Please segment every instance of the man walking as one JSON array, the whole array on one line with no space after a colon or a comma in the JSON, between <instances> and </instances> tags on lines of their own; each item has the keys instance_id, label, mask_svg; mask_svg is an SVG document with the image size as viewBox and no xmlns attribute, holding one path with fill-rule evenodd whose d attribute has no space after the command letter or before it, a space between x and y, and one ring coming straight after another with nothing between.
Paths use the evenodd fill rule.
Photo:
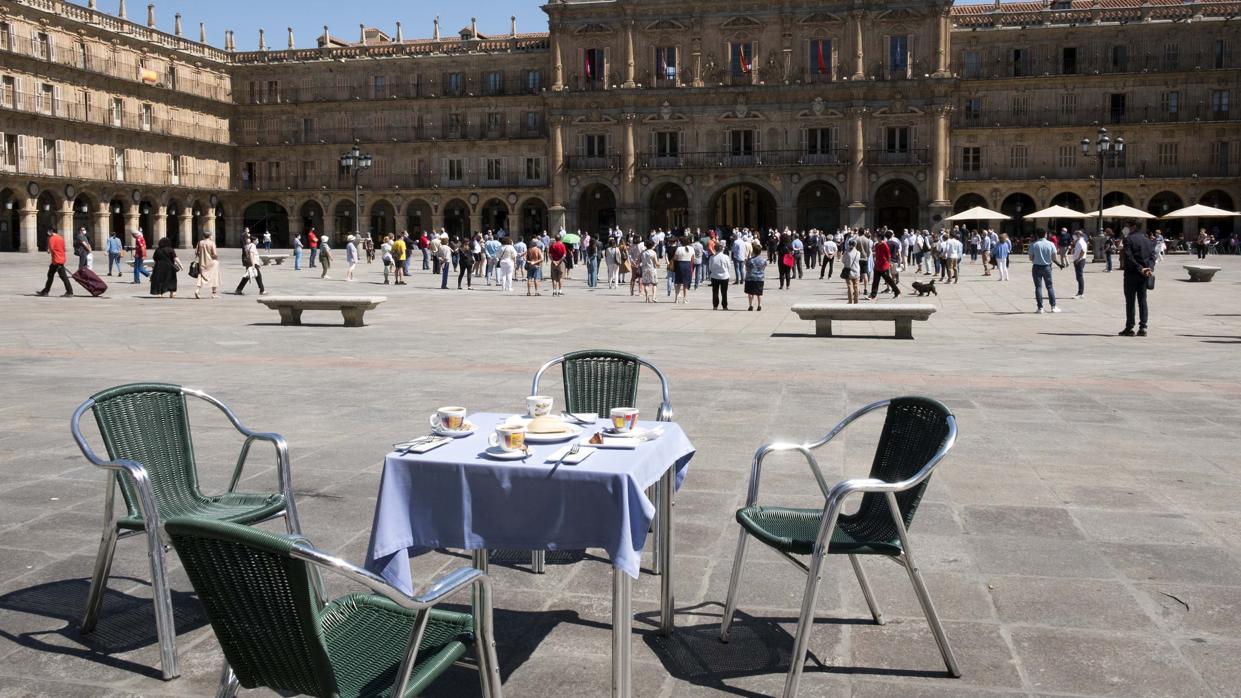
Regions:
<instances>
[{"instance_id":1,"label":"man walking","mask_svg":"<svg viewBox=\"0 0 1241 698\"><path fill-rule=\"evenodd\" d=\"M88 267L92 250L87 233L85 228L81 226L75 236L74 243L74 252L78 259L78 270Z\"/></svg>"},{"instance_id":2,"label":"man walking","mask_svg":"<svg viewBox=\"0 0 1241 698\"><path fill-rule=\"evenodd\" d=\"M253 276L262 296L266 293L260 269L261 264L254 239L247 233L243 234L242 245L242 263L245 270L239 283L234 292L235 295L244 295L244 288Z\"/></svg>"},{"instance_id":3,"label":"man walking","mask_svg":"<svg viewBox=\"0 0 1241 698\"><path fill-rule=\"evenodd\" d=\"M65 292L63 296L69 297L74 295L65 266L66 259L65 250L65 243L63 238L52 228L48 233L46 243L50 258L50 263L47 273L45 287L35 294L39 296L48 296L55 276L59 276L65 287Z\"/></svg>"},{"instance_id":4,"label":"man walking","mask_svg":"<svg viewBox=\"0 0 1241 698\"><path fill-rule=\"evenodd\" d=\"M873 246L874 264L874 273L869 300L875 300L878 294L879 282L881 278L892 291L894 299L900 296L901 292L891 277L892 257L891 247L882 239Z\"/></svg>"},{"instance_id":5,"label":"man walking","mask_svg":"<svg viewBox=\"0 0 1241 698\"><path fill-rule=\"evenodd\" d=\"M309 268L315 268L319 250L319 238L313 226L308 233L308 245L310 249Z\"/></svg>"},{"instance_id":6,"label":"man walking","mask_svg":"<svg viewBox=\"0 0 1241 698\"><path fill-rule=\"evenodd\" d=\"M114 265L116 269L116 276L122 276L123 270L122 264L123 250L122 242L119 236L116 232L112 232L107 242L106 249L108 257L108 276L111 277Z\"/></svg>"},{"instance_id":7,"label":"man walking","mask_svg":"<svg viewBox=\"0 0 1241 698\"><path fill-rule=\"evenodd\" d=\"M133 233L134 240L133 255L134 273L133 284L140 284L140 275L149 277L150 273L145 267L144 263L146 255L146 242L142 231L140 230Z\"/></svg>"},{"instance_id":8,"label":"man walking","mask_svg":"<svg viewBox=\"0 0 1241 698\"><path fill-rule=\"evenodd\" d=\"M1123 285L1126 304L1126 326L1118 335L1123 336L1134 336L1135 314L1135 301L1137 305L1139 323L1136 336L1147 336L1148 314L1147 294L1149 281L1153 276L1156 255L1154 244L1145 233L1135 229L1125 240L1123 252L1124 256Z\"/></svg>"},{"instance_id":9,"label":"man walking","mask_svg":"<svg viewBox=\"0 0 1241 698\"><path fill-rule=\"evenodd\" d=\"M945 258L948 274L948 281L945 283L959 283L959 267L964 255L963 243L957 233L952 233L949 238L945 243Z\"/></svg>"},{"instance_id":10,"label":"man walking","mask_svg":"<svg viewBox=\"0 0 1241 698\"><path fill-rule=\"evenodd\" d=\"M1046 286L1052 314L1061 312L1056 304L1056 299L1053 285L1051 265L1055 262L1057 253L1056 245L1048 240L1046 230L1039 229L1037 241L1030 246L1029 257L1032 264L1032 276L1035 288L1037 308L1036 313L1043 314L1043 302L1042 285Z\"/></svg>"},{"instance_id":11,"label":"man walking","mask_svg":"<svg viewBox=\"0 0 1241 698\"><path fill-rule=\"evenodd\" d=\"M1084 233L1080 230L1074 232L1071 250L1071 258L1075 273L1077 285L1077 294L1074 299L1080 299L1084 298L1084 290L1085 286L1084 273L1087 262L1086 257L1087 251L1087 247Z\"/></svg>"}]
</instances>

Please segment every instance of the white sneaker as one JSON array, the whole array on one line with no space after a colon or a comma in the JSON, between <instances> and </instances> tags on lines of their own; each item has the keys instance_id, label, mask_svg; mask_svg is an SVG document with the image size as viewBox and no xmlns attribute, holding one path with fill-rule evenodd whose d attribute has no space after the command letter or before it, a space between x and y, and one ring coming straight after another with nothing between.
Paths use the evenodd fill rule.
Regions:
<instances>
[{"instance_id":1,"label":"white sneaker","mask_svg":"<svg viewBox=\"0 0 1241 698\"><path fill-rule=\"evenodd\" d=\"M1072 297L1075 299L1084 299L1084 294L1079 294Z\"/></svg>"},{"instance_id":2,"label":"white sneaker","mask_svg":"<svg viewBox=\"0 0 1241 698\"><path fill-rule=\"evenodd\" d=\"M1061 311L1058 306L1054 306L1050 309L1052 313L1060 313Z\"/></svg>"},{"instance_id":3,"label":"white sneaker","mask_svg":"<svg viewBox=\"0 0 1241 698\"><path fill-rule=\"evenodd\" d=\"M1042 309L1041 307L1036 310L1036 314L1043 314L1044 312L1043 307Z\"/></svg>"}]
</instances>

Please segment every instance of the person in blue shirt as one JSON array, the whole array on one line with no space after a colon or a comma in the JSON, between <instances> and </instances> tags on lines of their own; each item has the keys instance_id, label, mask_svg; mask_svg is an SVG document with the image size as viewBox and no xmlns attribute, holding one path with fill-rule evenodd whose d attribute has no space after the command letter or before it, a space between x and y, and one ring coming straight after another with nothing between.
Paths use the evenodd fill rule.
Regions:
<instances>
[{"instance_id":1,"label":"person in blue shirt","mask_svg":"<svg viewBox=\"0 0 1241 698\"><path fill-rule=\"evenodd\" d=\"M991 256L995 261L1000 281L1009 281L1009 273L1008 260L1012 248L1012 244L1006 232L999 235L999 240L994 246L991 251Z\"/></svg>"},{"instance_id":2,"label":"person in blue shirt","mask_svg":"<svg viewBox=\"0 0 1241 698\"><path fill-rule=\"evenodd\" d=\"M1051 312L1056 313L1061 312L1057 306L1053 283L1051 266L1055 262L1057 253L1056 245L1047 239L1047 231L1040 229L1038 233L1038 239L1031 247L1029 251L1029 257L1032 264L1032 276L1035 288L1037 308L1036 313L1043 314L1043 297L1042 288L1045 284L1049 299Z\"/></svg>"},{"instance_id":3,"label":"person in blue shirt","mask_svg":"<svg viewBox=\"0 0 1241 698\"><path fill-rule=\"evenodd\" d=\"M749 304L748 310L754 310L755 298L758 302L758 311L762 309L761 305L765 280L765 270L768 263L763 253L763 244L756 240L753 244L752 252L746 264L746 277L744 285L744 290L747 296Z\"/></svg>"},{"instance_id":4,"label":"person in blue shirt","mask_svg":"<svg viewBox=\"0 0 1241 698\"><path fill-rule=\"evenodd\" d=\"M106 249L108 257L108 276L112 276L112 272L114 265L117 271L117 277L121 276L123 271L122 262L123 247L122 242L119 236L116 232L112 232L107 242Z\"/></svg>"}]
</instances>

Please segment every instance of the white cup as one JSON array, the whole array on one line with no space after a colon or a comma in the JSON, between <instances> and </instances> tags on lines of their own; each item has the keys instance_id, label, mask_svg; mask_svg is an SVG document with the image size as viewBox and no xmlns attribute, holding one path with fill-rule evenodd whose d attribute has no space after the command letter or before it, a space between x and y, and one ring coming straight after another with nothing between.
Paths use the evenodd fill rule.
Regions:
<instances>
[{"instance_id":1,"label":"white cup","mask_svg":"<svg viewBox=\"0 0 1241 698\"><path fill-rule=\"evenodd\" d=\"M528 396L526 399L526 406L528 415L532 418L536 417L545 416L551 413L554 403L554 399L550 396L543 396Z\"/></svg>"},{"instance_id":2,"label":"white cup","mask_svg":"<svg viewBox=\"0 0 1241 698\"><path fill-rule=\"evenodd\" d=\"M610 420L613 431L620 433L626 433L631 431L636 427L639 414L639 409L630 407L619 407L610 410Z\"/></svg>"},{"instance_id":3,"label":"white cup","mask_svg":"<svg viewBox=\"0 0 1241 698\"><path fill-rule=\"evenodd\" d=\"M446 431L460 431L465 429L465 419L467 412L466 407L454 406L446 406L438 409L435 414L431 415L429 419L430 426L434 428Z\"/></svg>"},{"instance_id":4,"label":"white cup","mask_svg":"<svg viewBox=\"0 0 1241 698\"><path fill-rule=\"evenodd\" d=\"M496 427L494 433L489 436L489 444L493 447L497 447L506 452L525 451L525 443L526 427L519 424L502 423Z\"/></svg>"}]
</instances>

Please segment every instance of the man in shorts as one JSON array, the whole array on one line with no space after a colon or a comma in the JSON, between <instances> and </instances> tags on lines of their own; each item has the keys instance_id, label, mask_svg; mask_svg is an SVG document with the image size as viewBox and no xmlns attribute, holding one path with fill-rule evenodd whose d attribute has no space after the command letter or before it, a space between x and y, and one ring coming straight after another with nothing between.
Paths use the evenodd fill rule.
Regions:
<instances>
[{"instance_id":1,"label":"man in shorts","mask_svg":"<svg viewBox=\"0 0 1241 698\"><path fill-rule=\"evenodd\" d=\"M550 246L549 253L551 272L551 278L552 296L559 296L563 295L563 289L562 282L566 269L566 257L568 253L567 247L561 240L561 235L557 233L555 240Z\"/></svg>"}]
</instances>

